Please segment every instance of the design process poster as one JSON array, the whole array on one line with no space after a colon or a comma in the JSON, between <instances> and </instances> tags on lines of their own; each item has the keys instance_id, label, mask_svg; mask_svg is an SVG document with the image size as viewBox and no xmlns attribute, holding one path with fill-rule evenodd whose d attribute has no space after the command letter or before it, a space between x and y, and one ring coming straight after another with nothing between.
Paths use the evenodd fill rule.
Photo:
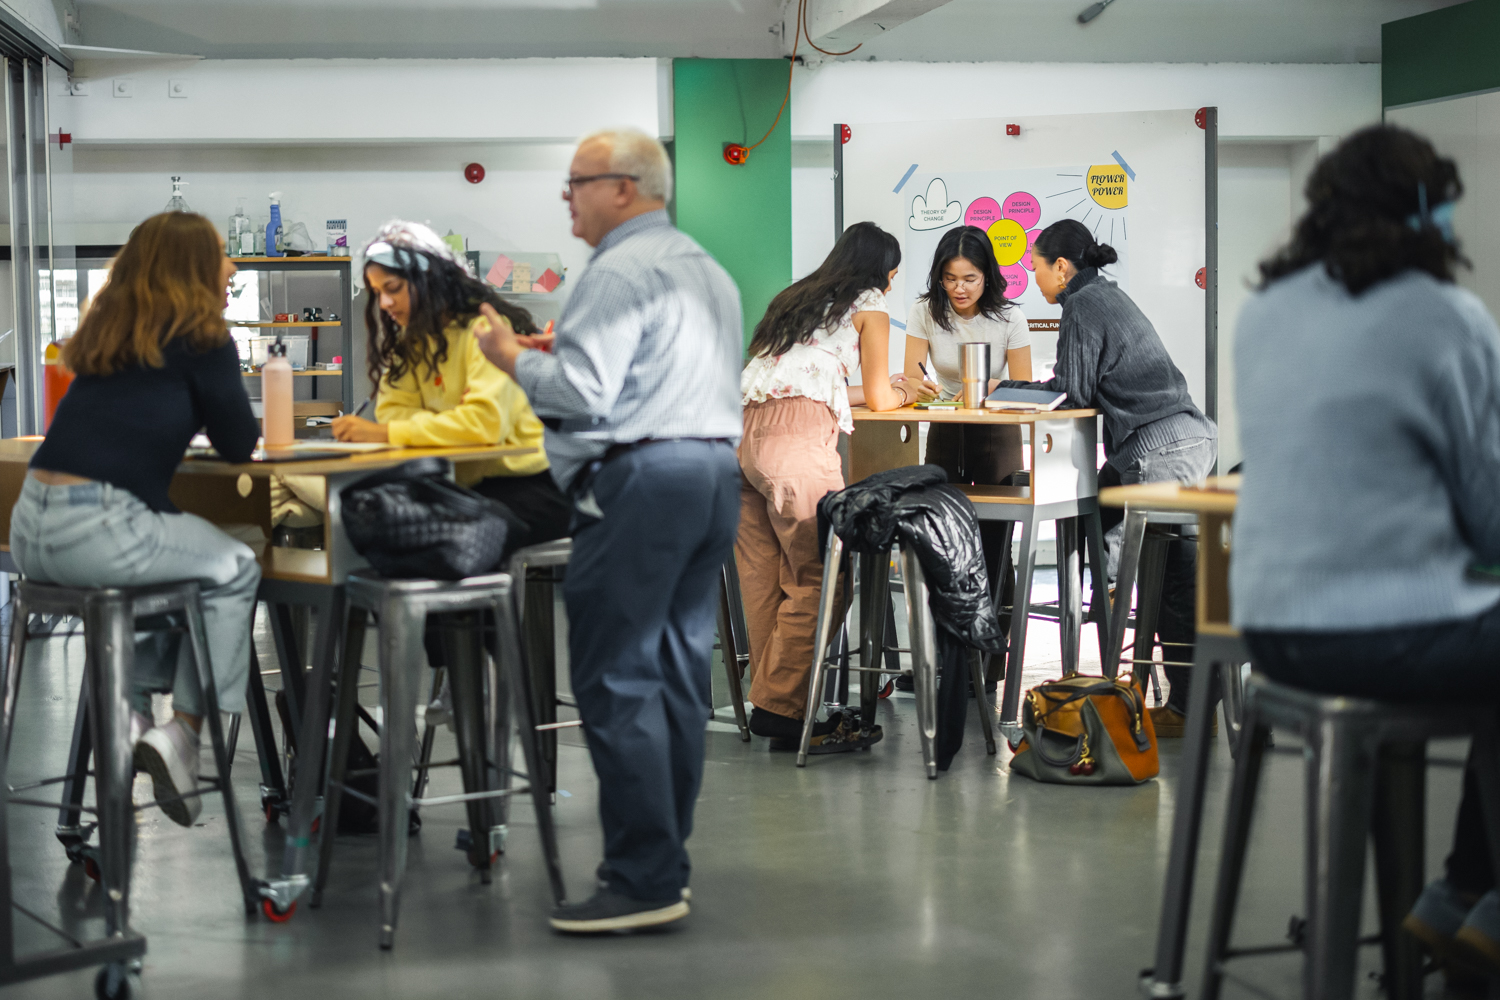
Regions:
<instances>
[{"instance_id":1,"label":"design process poster","mask_svg":"<svg viewBox=\"0 0 1500 1000\"><path fill-rule=\"evenodd\" d=\"M936 247L945 233L960 225L973 225L987 232L1007 285L1006 294L1023 312L1032 327L1037 357L1052 358L1060 306L1046 303L1033 278L1030 249L1040 231L1063 218L1077 219L1090 229L1097 241L1115 247L1120 261L1104 270L1105 275L1129 291L1129 168L1121 160L1081 167L1037 168L969 172L911 173L900 188L908 201L902 266L906 274L904 312L892 318L904 323L919 295L924 292ZM1054 331L1050 336L1036 337L1041 331Z\"/></svg>"}]
</instances>

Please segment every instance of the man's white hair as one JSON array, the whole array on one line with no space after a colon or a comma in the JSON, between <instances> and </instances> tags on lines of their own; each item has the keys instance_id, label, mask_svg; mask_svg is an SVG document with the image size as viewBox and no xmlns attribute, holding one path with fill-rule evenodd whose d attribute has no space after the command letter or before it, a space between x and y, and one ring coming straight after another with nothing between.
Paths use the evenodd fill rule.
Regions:
<instances>
[{"instance_id":1,"label":"man's white hair","mask_svg":"<svg viewBox=\"0 0 1500 1000\"><path fill-rule=\"evenodd\" d=\"M636 183L640 195L645 199L667 201L672 195L672 174L670 160L665 149L657 139L637 129L621 128L600 130L583 137L579 146L597 140L608 142L610 146L609 171L638 177Z\"/></svg>"}]
</instances>

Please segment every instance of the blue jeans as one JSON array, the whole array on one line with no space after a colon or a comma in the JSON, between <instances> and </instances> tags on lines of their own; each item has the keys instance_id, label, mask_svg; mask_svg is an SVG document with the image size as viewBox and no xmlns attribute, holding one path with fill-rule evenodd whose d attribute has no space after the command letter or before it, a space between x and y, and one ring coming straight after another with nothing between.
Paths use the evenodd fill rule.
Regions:
<instances>
[{"instance_id":1,"label":"blue jeans","mask_svg":"<svg viewBox=\"0 0 1500 1000\"><path fill-rule=\"evenodd\" d=\"M719 575L732 550L739 518L740 473L734 450L726 443L685 439L648 444L604 462L587 486L603 516L576 522L564 592L569 619L572 684L598 780L606 862L602 874L613 890L642 901L676 902L689 877L686 848L704 765L705 731L711 708L710 658L714 640Z\"/></svg>"},{"instance_id":2,"label":"blue jeans","mask_svg":"<svg viewBox=\"0 0 1500 1000\"><path fill-rule=\"evenodd\" d=\"M156 513L130 492L104 483L49 487L28 475L12 514L10 534L11 555L24 576L35 581L75 587L138 586L192 580L199 582L207 643L220 709L231 714L243 711L249 666L249 647L252 618L261 569L252 550L196 515ZM182 643L165 639L159 634L138 633L136 666L132 687L132 708L149 713L151 692L171 691L175 711L203 715L200 685Z\"/></svg>"}]
</instances>

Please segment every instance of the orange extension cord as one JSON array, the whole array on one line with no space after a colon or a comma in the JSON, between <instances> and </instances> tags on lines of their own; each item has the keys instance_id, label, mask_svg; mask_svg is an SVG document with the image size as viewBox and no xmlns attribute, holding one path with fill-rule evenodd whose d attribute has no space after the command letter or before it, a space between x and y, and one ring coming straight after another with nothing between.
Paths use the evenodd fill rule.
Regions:
<instances>
[{"instance_id":1,"label":"orange extension cord","mask_svg":"<svg viewBox=\"0 0 1500 1000\"><path fill-rule=\"evenodd\" d=\"M797 50L801 37L807 37L811 46L825 55L838 56L850 54L862 46L862 42L848 50L837 52L824 49L813 42L807 29L807 0L799 0L798 6L797 25L793 51L789 65L788 81L786 93L772 125L761 139L754 144L745 148L746 160L749 153L767 140L779 123L789 100Z\"/></svg>"}]
</instances>

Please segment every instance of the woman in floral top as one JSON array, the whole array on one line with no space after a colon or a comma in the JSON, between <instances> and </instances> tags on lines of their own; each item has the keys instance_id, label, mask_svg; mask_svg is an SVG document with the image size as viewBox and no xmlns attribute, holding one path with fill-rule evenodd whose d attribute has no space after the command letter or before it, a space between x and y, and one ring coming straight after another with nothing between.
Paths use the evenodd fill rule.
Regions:
<instances>
[{"instance_id":1,"label":"woman in floral top","mask_svg":"<svg viewBox=\"0 0 1500 1000\"><path fill-rule=\"evenodd\" d=\"M741 514L736 554L746 610L753 668L750 731L771 738L772 749L796 749L805 712L822 575L815 505L827 492L844 488L838 445L839 432L852 433L851 403L883 412L934 394L936 387L910 381L902 375L887 379L890 324L885 295L900 263L900 242L871 222L861 222L846 230L820 268L777 295L755 330L741 384L745 427L738 454L742 469ZM837 719L815 725L810 753L827 753L858 749L881 738L878 726L864 739L839 727ZM846 385L856 367L868 374L862 386Z\"/></svg>"}]
</instances>

